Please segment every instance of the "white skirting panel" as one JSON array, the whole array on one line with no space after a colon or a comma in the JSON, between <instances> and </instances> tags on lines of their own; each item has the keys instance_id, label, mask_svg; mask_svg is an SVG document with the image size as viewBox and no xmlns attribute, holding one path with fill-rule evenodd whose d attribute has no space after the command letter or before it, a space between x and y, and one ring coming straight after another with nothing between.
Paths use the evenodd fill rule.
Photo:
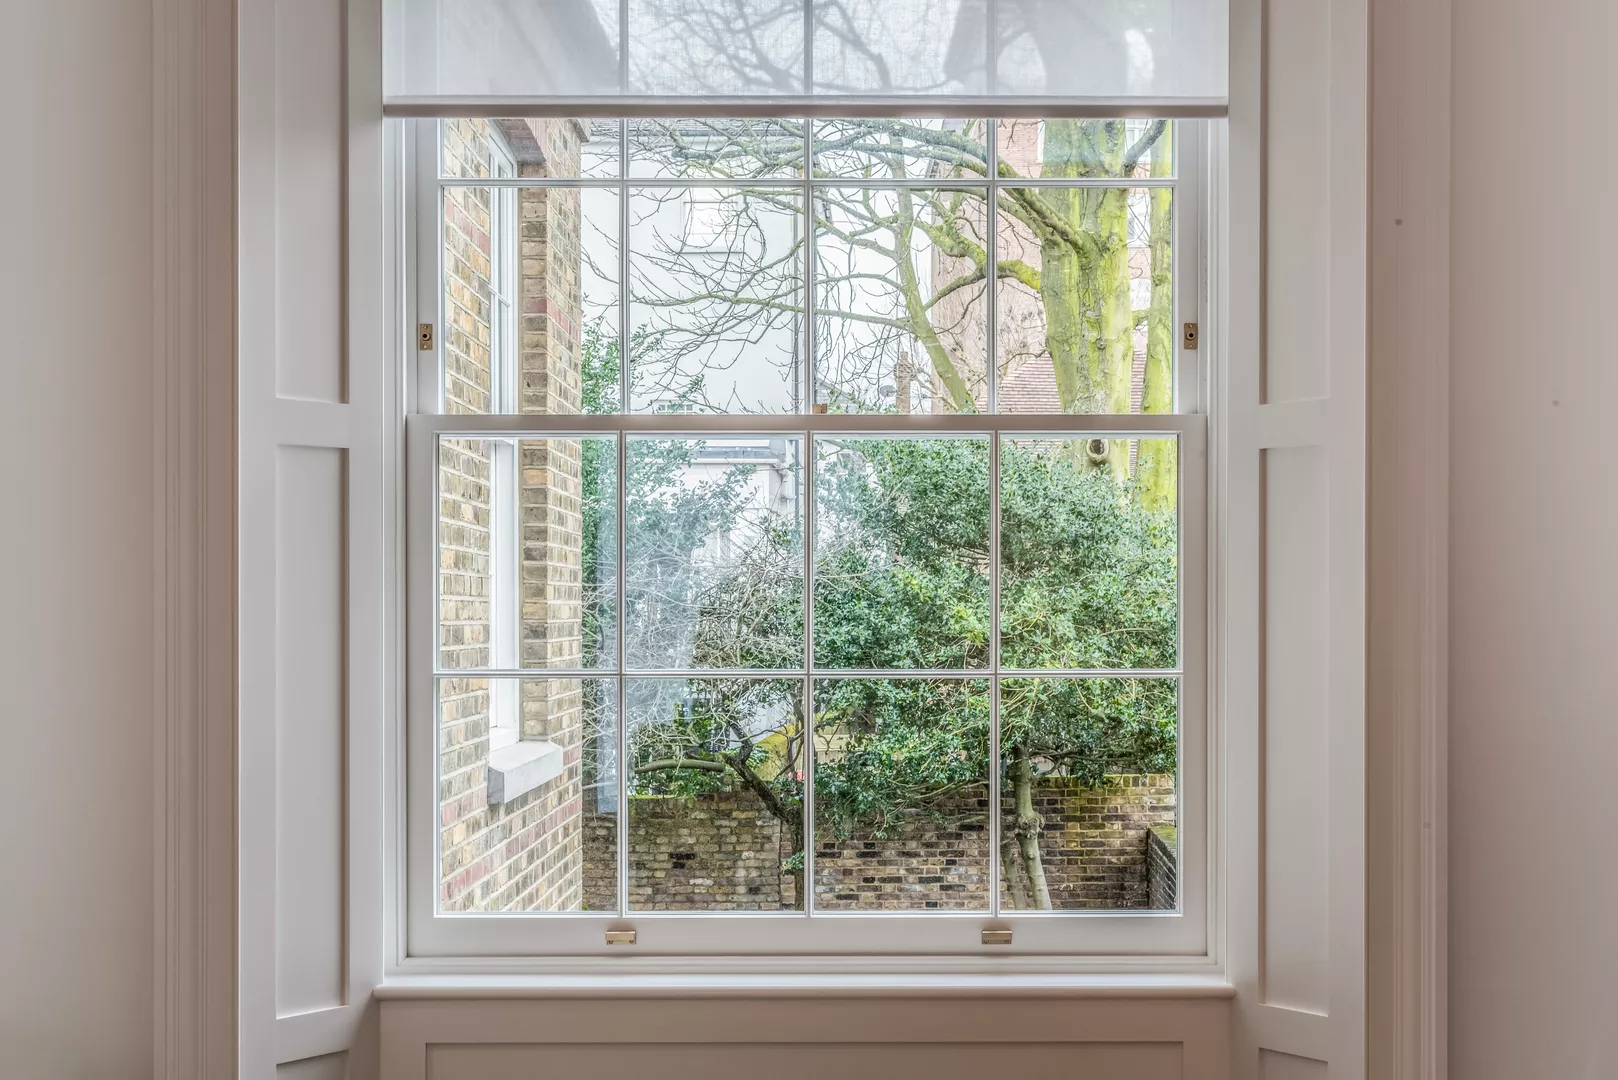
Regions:
<instances>
[{"instance_id":1,"label":"white skirting panel","mask_svg":"<svg viewBox=\"0 0 1618 1080\"><path fill-rule=\"evenodd\" d=\"M1039 999L1038 998L800 999L393 1000L382 1003L382 1075L391 1080L519 1080L537 1076L578 1077L658 1076L662 1080L695 1080L759 1074L787 1080L887 1080L912 1076L932 1080L975 1080L998 1075L1106 1077L1110 1080L1228 1080L1229 1000Z\"/></svg>"},{"instance_id":2,"label":"white skirting panel","mask_svg":"<svg viewBox=\"0 0 1618 1080\"><path fill-rule=\"evenodd\" d=\"M1115 1080L1179 1080L1183 1075L1183 1047L1177 1044L1114 1044L1022 1043L1009 1061L1006 1048L992 1045L952 1044L795 1044L741 1043L705 1045L642 1043L610 1045L563 1044L520 1046L497 1044L433 1046L427 1051L428 1080L524 1080L547 1072L554 1075L655 1075L664 1080L710 1080L714 1077L764 1073L778 1080L824 1080L826 1076L927 1077L933 1080L974 1080L1008 1067L1035 1075L1099 1075Z\"/></svg>"},{"instance_id":3,"label":"white skirting panel","mask_svg":"<svg viewBox=\"0 0 1618 1080\"><path fill-rule=\"evenodd\" d=\"M1260 1080L1325 1080L1328 1074L1326 1064L1321 1061L1268 1049L1261 1049L1259 1054Z\"/></svg>"}]
</instances>

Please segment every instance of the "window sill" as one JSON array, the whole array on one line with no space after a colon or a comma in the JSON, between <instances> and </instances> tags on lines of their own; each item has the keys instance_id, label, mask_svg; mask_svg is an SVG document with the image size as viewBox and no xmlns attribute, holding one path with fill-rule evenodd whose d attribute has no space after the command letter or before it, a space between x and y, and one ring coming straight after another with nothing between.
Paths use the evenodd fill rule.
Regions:
<instances>
[{"instance_id":1,"label":"window sill","mask_svg":"<svg viewBox=\"0 0 1618 1080\"><path fill-rule=\"evenodd\" d=\"M489 755L487 788L489 806L508 803L561 775L564 767L563 749L550 741L518 741L493 751Z\"/></svg>"},{"instance_id":2,"label":"window sill","mask_svg":"<svg viewBox=\"0 0 1618 1080\"><path fill-rule=\"evenodd\" d=\"M753 997L956 997L1010 996L1115 999L1226 999L1235 997L1235 989L1223 976L1180 974L1058 974L1054 973L958 974L666 974L621 974L589 975L401 975L390 978L374 990L378 1000L514 1000L538 998L742 996Z\"/></svg>"}]
</instances>

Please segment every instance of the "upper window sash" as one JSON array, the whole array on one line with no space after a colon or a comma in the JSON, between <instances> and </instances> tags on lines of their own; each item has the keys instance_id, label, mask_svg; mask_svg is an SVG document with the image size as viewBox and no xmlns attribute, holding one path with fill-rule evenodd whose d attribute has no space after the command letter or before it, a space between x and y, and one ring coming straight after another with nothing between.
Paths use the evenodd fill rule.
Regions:
<instances>
[{"instance_id":1,"label":"upper window sash","mask_svg":"<svg viewBox=\"0 0 1618 1080\"><path fill-rule=\"evenodd\" d=\"M531 144L566 126L575 146L532 146L516 177L497 167L475 177L438 152L437 123L417 127L421 187L482 188L496 212L496 246L516 247L520 200L547 198L577 218L546 235L576 232L577 241L544 254L573 260L578 295L559 298L586 348L619 367L620 387L601 401L515 404L513 393L491 403L491 411L602 411L628 407L632 412L1017 412L1070 414L1202 411L1202 356L1181 331L1197 321L1202 257L1198 200L1203 124L1159 120L799 120L462 120ZM1039 291L1040 225L1082 220L1076 231L1128 249L1119 267L1127 277L1126 322L1118 326L1129 371L1083 394L1065 389L1043 326L1051 300ZM422 218L423 297L434 294L436 224ZM503 295L497 272L491 301L498 312L521 306L522 298ZM423 403L439 401L437 382L424 369ZM688 400L687 383L703 378L708 397ZM981 268L989 261L1001 269L988 289ZM805 230L805 206L814 206L815 229ZM1170 391L1160 388L1166 358Z\"/></svg>"}]
</instances>

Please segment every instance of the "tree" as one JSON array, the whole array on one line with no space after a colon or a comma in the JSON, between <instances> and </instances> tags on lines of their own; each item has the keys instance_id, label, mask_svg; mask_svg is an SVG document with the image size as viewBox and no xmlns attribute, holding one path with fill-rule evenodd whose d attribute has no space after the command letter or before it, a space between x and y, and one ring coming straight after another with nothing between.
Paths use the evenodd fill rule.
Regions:
<instances>
[{"instance_id":1,"label":"tree","mask_svg":"<svg viewBox=\"0 0 1618 1080\"><path fill-rule=\"evenodd\" d=\"M818 187L813 213L819 393L840 410L905 411L918 403L962 412L983 408L988 356L970 347L989 283L1032 300L1033 354L1048 357L1061 410L1127 412L1137 336L1146 337L1145 410L1172 409L1172 250L1168 188L1149 195L1150 305L1132 308L1129 176L1171 174L1171 129L1160 122L1134 132L1121 121L1046 121L1041 177L1121 179L1119 186L1003 188L996 265L988 266L982 129L890 120L823 122L816 170L850 179L850 187ZM1098 783L1110 772L1171 770L1176 752L1176 690L1171 680L1006 679L1001 686L1001 762L991 762L988 680L825 679L806 703L796 680L713 678L626 688L630 790L639 795L748 790L780 821L793 850L785 865L802 897L804 740L815 738L816 828L881 834L987 792L992 768L1002 776L1004 881L1016 907L1050 907L1034 792L1045 775ZM1127 442L1003 441L1001 457L1001 653L1004 667L1169 668L1177 664L1173 442L1146 442L1132 476ZM842 441L817 466L816 665L827 668L986 667L990 648L988 462L983 440L861 440ZM762 354L800 363L804 330L796 267L809 250L799 189L760 182L803 168L802 123L696 121L631 128L672 174L726 182L716 230L731 239L693 254L689 237L655 235L632 259L634 398L677 410L737 407L736 400L713 400L709 375ZM626 652L683 666L794 666L802 638L801 538L794 524L748 516L746 466L699 481L690 442L638 439L627 463L625 582ZM585 406L617 407L617 337L594 333L585 343ZM586 528L585 594L616 591L615 555L598 549ZM927 358L919 393L906 397L905 357ZM1020 357L1009 347L998 353L1002 380ZM930 180L929 187L869 185L901 178ZM601 493L586 466L586 506ZM1001 178L1018 178L1018 163L1001 160Z\"/></svg>"},{"instance_id":2,"label":"tree","mask_svg":"<svg viewBox=\"0 0 1618 1080\"><path fill-rule=\"evenodd\" d=\"M990 157L982 121L951 127L918 120L858 119L815 123L815 175L850 185L817 187L811 222L815 245L817 379L834 406L864 411L884 406L883 379L896 377L899 355L925 356L939 407L958 412L980 410L986 401L985 283L1003 288L1005 310L1021 295L1037 302L1037 345L1019 348L1002 329L998 358L1000 379L1031 352L1051 368L1061 412L1129 413L1137 334L1148 338L1148 404L1172 406L1172 190L1155 187L1145 199L1150 209L1134 228L1149 234L1151 298L1148 307L1132 308L1131 222L1132 176L1172 176L1172 129L1165 120L1134 129L1124 120L1003 121L999 164L1001 225L995 267L988 267L986 181ZM694 260L679 242L637 251L637 302L664 315L663 328L683 326L700 336L757 341L774 330L795 336L803 309L795 269L808 247L801 235L774 247L757 242L771 218L802 218L801 195L759 181L802 174L804 152L802 122L681 121L640 123L632 129L633 153L658 161L668 174L723 183L723 230L733 239L718 256ZM1129 469L1127 443L1101 441L1089 448L1091 464L1125 476ZM1119 180L1117 186L1014 186L1026 174L1042 179ZM872 182L934 180L937 187L871 187Z\"/></svg>"},{"instance_id":3,"label":"tree","mask_svg":"<svg viewBox=\"0 0 1618 1080\"><path fill-rule=\"evenodd\" d=\"M581 567L587 666L595 666L624 633L624 650L642 666L673 668L792 666L798 662L802 623L801 535L755 513L746 496L750 467L740 465L700 482L690 482L698 458L692 439L634 439L625 457L623 617L617 618L616 447L605 440L587 440L581 448L583 511ZM741 788L751 792L785 828L794 856L786 864L802 897L802 709L796 682L776 679L715 678L683 680L625 680L627 779L633 795L690 795ZM620 397L620 353L617 335L601 320L586 326L581 354L582 401L586 411L614 412ZM584 783L592 788L621 773L613 759L616 742L611 704L592 699L586 709ZM664 345L658 335L642 332L630 340L636 356L655 356ZM728 541L729 555L708 550L720 535ZM680 391L686 399L701 393L695 381ZM604 684L591 680L586 692L599 696Z\"/></svg>"},{"instance_id":4,"label":"tree","mask_svg":"<svg viewBox=\"0 0 1618 1080\"><path fill-rule=\"evenodd\" d=\"M1143 392L1143 412L1162 414L1174 412L1174 311L1172 277L1173 251L1172 189L1160 187L1150 190L1150 252L1151 300L1147 324L1147 356ZM1140 445L1138 468L1143 499L1153 508L1172 509L1176 502L1176 462L1167 455L1171 445L1162 440L1147 440ZM1161 178L1173 175L1173 125L1165 128L1153 153L1150 175Z\"/></svg>"},{"instance_id":5,"label":"tree","mask_svg":"<svg viewBox=\"0 0 1618 1080\"><path fill-rule=\"evenodd\" d=\"M1002 687L1002 762L991 763L988 680L826 679L806 704L797 680L718 678L633 682L627 695L631 793L640 796L747 790L781 823L792 853L783 866L803 896L803 744L807 732L815 737L817 829L884 835L910 821L942 816L966 795L986 796L991 768L1001 768L1006 805L1002 862L1014 905L1049 907L1034 794L1040 776L1069 776L1097 784L1110 772L1172 769L1176 703L1173 685L1145 680L1007 680ZM986 666L989 641L987 448L982 440L863 439L824 447L816 588L817 664L827 669ZM1146 507L1112 476L1057 444L1007 442L1002 450L1002 650L1007 666L1166 667L1176 663L1173 516ZM699 548L738 513L739 470L694 487L680 478L692 461L676 449L661 448L633 472L625 510L665 538L643 558L632 553L626 584L638 656L660 656L677 639L695 665L778 665L777 645L801 642L801 578L787 570L797 541L763 529L718 574L704 578ZM596 348L587 371L611 372L611 346ZM601 551L588 548L586 581L602 575Z\"/></svg>"},{"instance_id":6,"label":"tree","mask_svg":"<svg viewBox=\"0 0 1618 1080\"><path fill-rule=\"evenodd\" d=\"M936 667L985 665L988 638L986 446L967 440L860 440L842 444L831 472L837 540L821 553L816 582L817 661L829 667ZM1112 476L1048 440L1002 443L1001 553L1002 665L1013 668L1162 668L1176 663L1175 539L1172 512L1148 508ZM929 815L974 783L987 792L989 716L987 682L897 684L873 679L830 683L814 704L817 753L816 806L836 825L884 830L908 818ZM1176 695L1172 681L1023 678L1003 681L1001 703L1004 880L1018 907L1050 907L1033 792L1040 776L1069 776L1094 785L1111 772L1172 770L1176 743Z\"/></svg>"}]
</instances>

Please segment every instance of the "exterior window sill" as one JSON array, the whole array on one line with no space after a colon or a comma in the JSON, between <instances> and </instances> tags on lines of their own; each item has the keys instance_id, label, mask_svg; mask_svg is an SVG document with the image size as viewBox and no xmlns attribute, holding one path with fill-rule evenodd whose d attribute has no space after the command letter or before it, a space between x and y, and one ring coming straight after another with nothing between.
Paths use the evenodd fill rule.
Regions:
<instances>
[{"instance_id":1,"label":"exterior window sill","mask_svg":"<svg viewBox=\"0 0 1618 1080\"><path fill-rule=\"evenodd\" d=\"M511 802L561 775L564 768L564 754L562 748L551 742L535 740L518 742L491 751L488 761L488 779L487 788L489 805L499 805Z\"/></svg>"},{"instance_id":2,"label":"exterior window sill","mask_svg":"<svg viewBox=\"0 0 1618 1080\"><path fill-rule=\"evenodd\" d=\"M1235 989L1223 975L1168 974L942 973L877 975L873 974L612 974L586 975L394 975L374 990L378 1000L513 1000L534 998L739 996L798 997L885 997L1010 996L1115 999L1222 999L1235 997Z\"/></svg>"}]
</instances>

